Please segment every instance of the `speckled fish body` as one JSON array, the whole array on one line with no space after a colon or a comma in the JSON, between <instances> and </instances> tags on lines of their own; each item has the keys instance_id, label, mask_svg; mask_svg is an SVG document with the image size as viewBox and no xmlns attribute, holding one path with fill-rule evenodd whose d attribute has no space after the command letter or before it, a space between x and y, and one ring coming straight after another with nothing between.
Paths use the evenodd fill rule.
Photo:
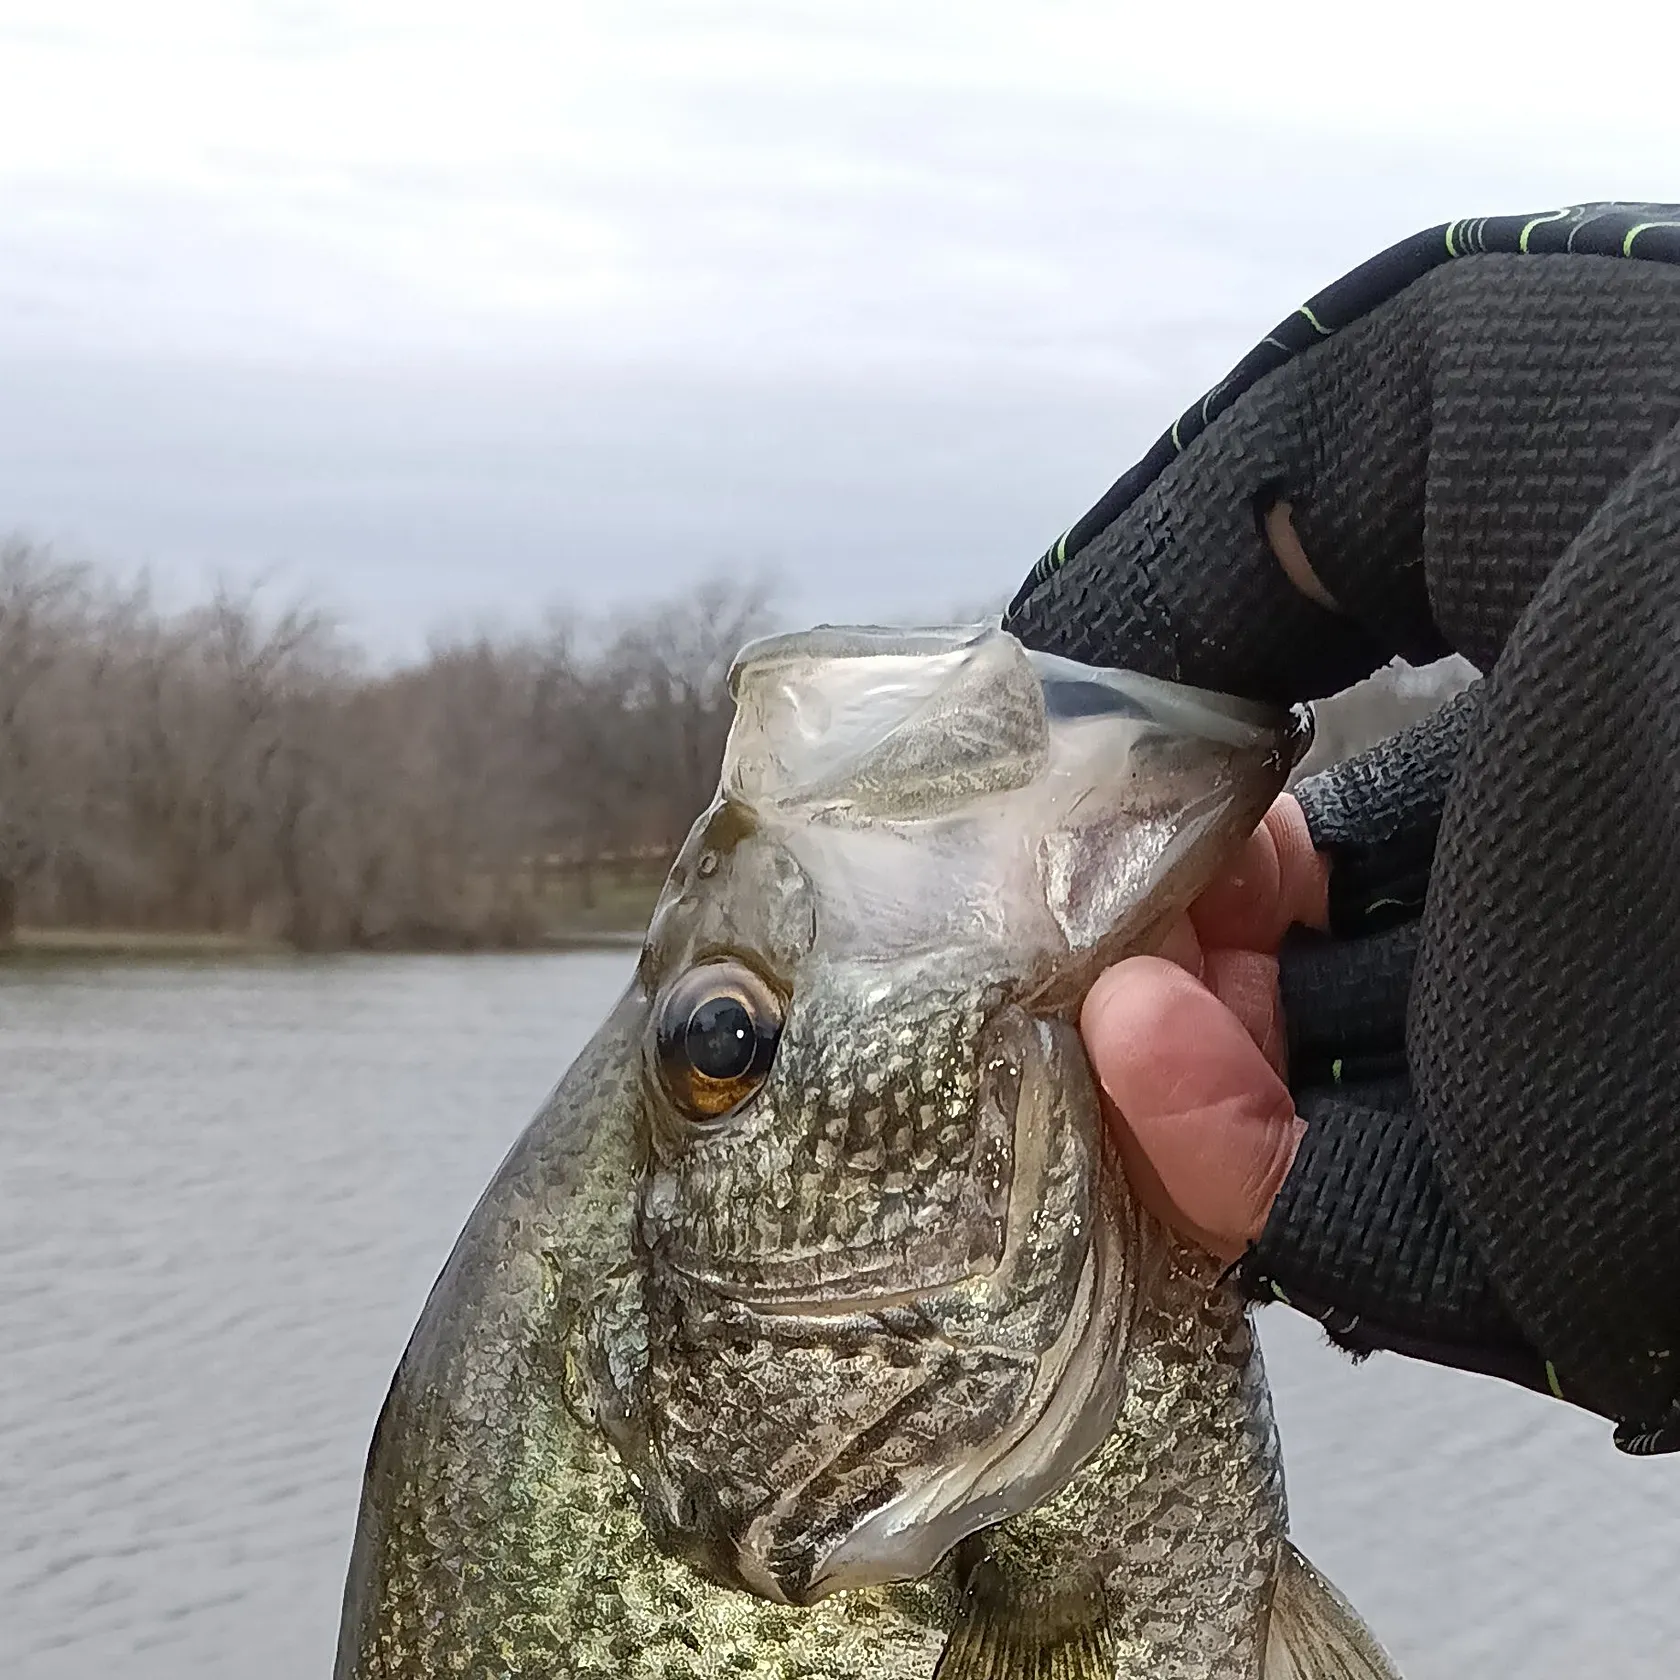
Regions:
<instances>
[{"instance_id":1,"label":"speckled fish body","mask_svg":"<svg viewBox=\"0 0 1680 1680\"><path fill-rule=\"evenodd\" d=\"M736 715L718 793L673 866L630 987L485 1191L430 1297L381 1415L369 1461L341 1631L337 1679L702 1680L1255 1680L1391 1674L1357 1617L1292 1549L1266 1381L1245 1310L1210 1260L1172 1238L1132 1200L1109 1146L1073 1019L1095 974L1152 941L1247 835L1281 785L1301 741L1296 722L1227 700L1030 654L1003 632L978 628L912 633L832 628L753 645L736 664Z\"/></svg>"}]
</instances>

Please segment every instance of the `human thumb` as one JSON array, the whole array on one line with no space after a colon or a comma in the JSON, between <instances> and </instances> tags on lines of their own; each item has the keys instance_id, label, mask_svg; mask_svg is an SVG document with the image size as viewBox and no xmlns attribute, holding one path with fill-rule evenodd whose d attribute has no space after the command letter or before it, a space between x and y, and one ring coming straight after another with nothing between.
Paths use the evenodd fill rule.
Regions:
<instances>
[{"instance_id":1,"label":"human thumb","mask_svg":"<svg viewBox=\"0 0 1680 1680\"><path fill-rule=\"evenodd\" d=\"M1226 1261L1235 1260L1260 1233L1304 1131L1285 1083L1239 1018L1186 969L1159 957L1134 957L1100 976L1083 1007L1081 1029L1132 1188L1145 1206L1182 1234Z\"/></svg>"}]
</instances>

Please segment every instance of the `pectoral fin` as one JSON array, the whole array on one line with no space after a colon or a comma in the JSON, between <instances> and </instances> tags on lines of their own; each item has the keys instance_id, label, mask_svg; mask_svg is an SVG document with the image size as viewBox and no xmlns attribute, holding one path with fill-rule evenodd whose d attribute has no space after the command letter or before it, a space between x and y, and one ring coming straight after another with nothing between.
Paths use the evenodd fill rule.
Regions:
<instances>
[{"instance_id":1,"label":"pectoral fin","mask_svg":"<svg viewBox=\"0 0 1680 1680\"><path fill-rule=\"evenodd\" d=\"M1117 1662L1102 1584L1091 1574L1053 1585L1017 1579L989 1559L978 1563L969 1574L961 1613L935 1671L935 1680L1112 1680Z\"/></svg>"},{"instance_id":2,"label":"pectoral fin","mask_svg":"<svg viewBox=\"0 0 1680 1680\"><path fill-rule=\"evenodd\" d=\"M1263 1680L1399 1680L1397 1670L1350 1604L1287 1540L1282 1545L1263 1668Z\"/></svg>"}]
</instances>

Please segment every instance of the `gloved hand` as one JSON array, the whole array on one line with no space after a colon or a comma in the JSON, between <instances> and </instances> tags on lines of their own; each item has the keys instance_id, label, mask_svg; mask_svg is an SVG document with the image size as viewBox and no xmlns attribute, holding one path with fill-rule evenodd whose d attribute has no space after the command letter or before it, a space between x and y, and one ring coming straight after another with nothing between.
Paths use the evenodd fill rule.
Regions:
<instances>
[{"instance_id":1,"label":"gloved hand","mask_svg":"<svg viewBox=\"0 0 1680 1680\"><path fill-rule=\"evenodd\" d=\"M1250 1291L1309 1309L1349 1349L1390 1348L1548 1389L1613 1419L1626 1450L1680 1448L1680 205L1597 205L1541 216L1468 220L1432 230L1379 255L1299 310L1161 440L1037 566L1004 620L1030 646L1254 697L1289 702L1328 695L1398 654L1415 662L1462 652L1485 678L1436 717L1297 789L1308 835L1330 862L1322 930L1284 938L1278 979L1298 1147L1284 1153L1265 1225L1240 1262Z\"/></svg>"}]
</instances>

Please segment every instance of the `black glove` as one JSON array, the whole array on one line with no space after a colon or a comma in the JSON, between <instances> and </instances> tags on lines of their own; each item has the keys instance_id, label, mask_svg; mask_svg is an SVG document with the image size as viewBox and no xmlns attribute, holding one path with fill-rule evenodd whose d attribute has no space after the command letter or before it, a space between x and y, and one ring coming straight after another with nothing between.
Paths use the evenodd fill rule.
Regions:
<instances>
[{"instance_id":1,"label":"black glove","mask_svg":"<svg viewBox=\"0 0 1680 1680\"><path fill-rule=\"evenodd\" d=\"M1309 1309L1350 1349L1387 1347L1549 1389L1615 1420L1626 1450L1680 1448L1680 205L1596 205L1552 214L1455 222L1398 245L1337 283L1284 323L1041 560L1004 619L1030 646L1270 700L1319 698L1400 655L1417 663L1459 651L1487 675L1442 714L1298 790L1316 843L1331 854L1331 937L1291 939L1281 961L1293 1085L1307 1136L1244 1274L1253 1290ZM1281 499L1336 610L1313 603L1287 580L1262 531L1265 512Z\"/></svg>"}]
</instances>

